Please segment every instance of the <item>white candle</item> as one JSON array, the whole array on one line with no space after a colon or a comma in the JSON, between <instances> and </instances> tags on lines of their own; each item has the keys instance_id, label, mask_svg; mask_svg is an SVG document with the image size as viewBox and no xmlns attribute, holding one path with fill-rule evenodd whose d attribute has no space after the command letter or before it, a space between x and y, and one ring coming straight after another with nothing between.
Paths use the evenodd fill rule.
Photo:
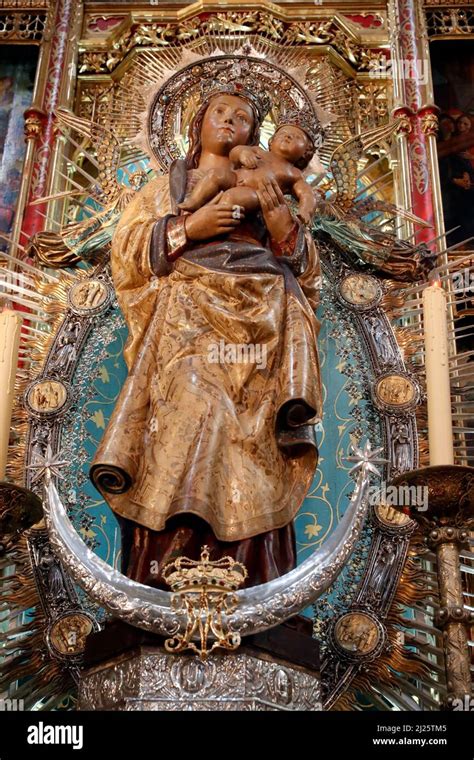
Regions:
<instances>
[{"instance_id":1,"label":"white candle","mask_svg":"<svg viewBox=\"0 0 474 760\"><path fill-rule=\"evenodd\" d=\"M22 319L18 312L5 308L0 314L0 480L4 480L6 465L15 387L15 380L18 361L18 354L20 339L20 331Z\"/></svg>"},{"instance_id":2,"label":"white candle","mask_svg":"<svg viewBox=\"0 0 474 760\"><path fill-rule=\"evenodd\" d=\"M428 419L428 430L430 465L448 465L454 463L449 364L447 321L447 304L446 293L440 284L436 283L426 287L423 292L424 335L427 401Z\"/></svg>"}]
</instances>

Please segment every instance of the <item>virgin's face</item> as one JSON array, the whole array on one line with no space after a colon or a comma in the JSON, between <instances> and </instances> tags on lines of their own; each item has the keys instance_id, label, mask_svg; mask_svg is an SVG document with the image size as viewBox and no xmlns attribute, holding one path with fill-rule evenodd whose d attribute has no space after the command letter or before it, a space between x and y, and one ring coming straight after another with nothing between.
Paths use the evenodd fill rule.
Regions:
<instances>
[{"instance_id":1,"label":"virgin's face","mask_svg":"<svg viewBox=\"0 0 474 760\"><path fill-rule=\"evenodd\" d=\"M204 115L201 131L201 140L202 150L221 155L227 155L234 146L247 144L254 128L254 117L252 109L249 103L243 99L232 95L223 94L213 97Z\"/></svg>"}]
</instances>

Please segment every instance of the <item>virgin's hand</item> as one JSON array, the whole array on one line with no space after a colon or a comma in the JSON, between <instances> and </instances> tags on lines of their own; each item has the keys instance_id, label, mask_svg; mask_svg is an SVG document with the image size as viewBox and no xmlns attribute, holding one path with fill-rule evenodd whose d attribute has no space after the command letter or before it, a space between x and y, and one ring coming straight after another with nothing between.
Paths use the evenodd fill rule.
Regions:
<instances>
[{"instance_id":1,"label":"virgin's hand","mask_svg":"<svg viewBox=\"0 0 474 760\"><path fill-rule=\"evenodd\" d=\"M193 241L204 240L228 233L240 225L244 217L244 210L240 207L233 206L229 204L216 205L215 201L199 209L185 218L185 229L188 239Z\"/></svg>"},{"instance_id":2,"label":"virgin's hand","mask_svg":"<svg viewBox=\"0 0 474 760\"><path fill-rule=\"evenodd\" d=\"M271 238L278 242L283 241L290 233L294 225L294 220L288 207L281 190L275 178L269 178L264 180L256 191L266 226Z\"/></svg>"}]
</instances>

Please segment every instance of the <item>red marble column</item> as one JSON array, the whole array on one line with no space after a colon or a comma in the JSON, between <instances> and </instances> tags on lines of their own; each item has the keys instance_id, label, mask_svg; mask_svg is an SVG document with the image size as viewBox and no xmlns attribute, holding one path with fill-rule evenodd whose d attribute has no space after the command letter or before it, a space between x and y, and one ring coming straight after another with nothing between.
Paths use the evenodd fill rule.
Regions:
<instances>
[{"instance_id":1,"label":"red marble column","mask_svg":"<svg viewBox=\"0 0 474 760\"><path fill-rule=\"evenodd\" d=\"M44 79L39 83L38 96L32 106L25 114L25 127L26 139L34 141L35 147L32 165L29 191L22 223L22 242L44 228L45 220L41 213L45 213L45 207L28 205L33 200L47 194L49 169L55 141L54 118L54 110L59 104L64 77L70 76L68 69L68 53L70 32L73 27L79 2L78 0L58 0L51 10L52 15L49 26L51 38L44 40L42 44L46 49L46 60L40 61L42 69L38 75Z\"/></svg>"},{"instance_id":2,"label":"red marble column","mask_svg":"<svg viewBox=\"0 0 474 760\"><path fill-rule=\"evenodd\" d=\"M396 106L394 110L394 116L403 118L401 130L407 142L409 170L412 208L414 213L432 225L437 230L431 154L433 147L429 139L433 140L437 129L437 108L432 101L431 78L429 67L429 55L420 14L424 12L415 0L392 0L392 46L394 73L396 81ZM416 242L427 241L435 236L433 229L418 228L416 234Z\"/></svg>"}]
</instances>

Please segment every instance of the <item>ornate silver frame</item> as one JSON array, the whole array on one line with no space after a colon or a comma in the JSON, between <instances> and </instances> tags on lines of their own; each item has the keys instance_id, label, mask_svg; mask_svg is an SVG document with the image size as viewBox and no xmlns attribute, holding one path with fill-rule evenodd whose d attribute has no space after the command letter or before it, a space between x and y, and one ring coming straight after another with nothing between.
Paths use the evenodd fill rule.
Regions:
<instances>
[{"instance_id":1,"label":"ornate silver frame","mask_svg":"<svg viewBox=\"0 0 474 760\"><path fill-rule=\"evenodd\" d=\"M366 490L368 486L368 474L364 468L345 517L331 537L319 550L295 570L274 582L239 592L239 608L226 622L244 636L276 625L310 605L330 587L356 545L367 509ZM112 569L85 546L70 522L53 481L48 483L45 508L50 540L64 577L74 579L87 593L110 611L133 625L168 635L174 634L183 622L170 611L168 593L137 584ZM382 620L388 612L404 562L413 526L395 527L384 526L375 520L375 534L365 572L350 609L364 609ZM340 308L349 313L366 346L376 380L386 372L407 373L391 326L379 302L361 310L339 300ZM89 332L106 310L90 310L80 315L70 307L55 337L40 378L50 376L67 383L72 377L83 345ZM386 471L386 479L417 466L416 422L413 409L382 410L385 446L390 462ZM347 686L354 675L363 664L363 658L343 658L334 646L325 665L325 706L330 707ZM27 465L34 463L36 454L45 455L47 443L55 453L59 451L63 413L50 418L35 414L31 418ZM321 244L325 270L336 290L344 277L353 271L333 251ZM391 581L383 591L374 589L372 576L387 549L387 540L395 546ZM73 322L78 324L73 352L65 357L64 366L49 370L65 332L72 329ZM46 592L47 582L43 574L40 586L45 610L52 621L69 610L65 601L58 610ZM65 584L70 611L82 609L73 586L68 580ZM108 271L101 265L90 274L90 279L100 279L111 288ZM47 531L32 531L30 546L48 541ZM377 343L381 330L386 337L383 356ZM38 492L39 484L31 484L31 470L27 470L29 487ZM34 574L41 575L38 565L33 562ZM401 428L403 445L398 443ZM403 447L404 455L397 454Z\"/></svg>"}]
</instances>

